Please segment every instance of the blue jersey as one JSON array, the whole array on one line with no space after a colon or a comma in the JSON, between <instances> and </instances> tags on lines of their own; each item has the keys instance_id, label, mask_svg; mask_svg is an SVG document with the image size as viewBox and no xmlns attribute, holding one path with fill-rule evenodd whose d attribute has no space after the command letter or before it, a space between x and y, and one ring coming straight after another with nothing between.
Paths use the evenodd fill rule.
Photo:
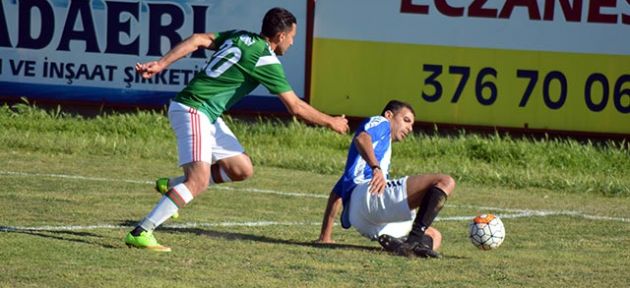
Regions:
<instances>
[{"instance_id":1,"label":"blue jersey","mask_svg":"<svg viewBox=\"0 0 630 288\"><path fill-rule=\"evenodd\" d=\"M391 156L391 130L389 120L381 116L374 116L363 121L355 133L354 137L365 131L370 135L374 152L382 171L387 179ZM341 197L344 204L348 203L353 189L359 184L369 182L372 177L372 170L367 163L361 156L353 142L349 150L348 156L343 174L333 189L334 192Z\"/></svg>"}]
</instances>

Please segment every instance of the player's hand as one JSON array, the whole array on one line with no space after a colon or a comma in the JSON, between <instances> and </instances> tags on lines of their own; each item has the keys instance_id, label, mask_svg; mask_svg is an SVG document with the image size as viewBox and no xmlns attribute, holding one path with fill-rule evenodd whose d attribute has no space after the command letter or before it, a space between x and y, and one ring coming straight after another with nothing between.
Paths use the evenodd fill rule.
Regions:
<instances>
[{"instance_id":1,"label":"player's hand","mask_svg":"<svg viewBox=\"0 0 630 288\"><path fill-rule=\"evenodd\" d=\"M141 75L143 78L148 79L152 77L156 74L162 71L165 68L157 61L150 61L152 62L142 63L136 63L135 68L137 73Z\"/></svg>"},{"instance_id":2,"label":"player's hand","mask_svg":"<svg viewBox=\"0 0 630 288\"><path fill-rule=\"evenodd\" d=\"M385 177L381 169L373 169L373 176L369 184L370 189L369 191L372 195L376 195L378 196L382 195L386 186L386 182Z\"/></svg>"},{"instance_id":3,"label":"player's hand","mask_svg":"<svg viewBox=\"0 0 630 288\"><path fill-rule=\"evenodd\" d=\"M340 115L342 116L337 116L333 117L333 121L329 124L329 127L336 132L340 134L344 134L348 132L349 128L348 124L348 120L345 117L345 115Z\"/></svg>"},{"instance_id":4,"label":"player's hand","mask_svg":"<svg viewBox=\"0 0 630 288\"><path fill-rule=\"evenodd\" d=\"M333 244L336 242L330 238L325 239L321 238L316 240L315 239L314 243L319 244Z\"/></svg>"}]
</instances>

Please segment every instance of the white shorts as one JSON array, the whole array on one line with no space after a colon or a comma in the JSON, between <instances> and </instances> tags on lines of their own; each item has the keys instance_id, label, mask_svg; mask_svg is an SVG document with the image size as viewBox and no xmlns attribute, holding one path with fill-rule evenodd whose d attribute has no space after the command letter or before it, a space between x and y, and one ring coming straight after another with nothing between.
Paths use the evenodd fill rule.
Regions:
<instances>
[{"instance_id":1,"label":"white shorts","mask_svg":"<svg viewBox=\"0 0 630 288\"><path fill-rule=\"evenodd\" d=\"M368 192L369 183L359 184L352 192L349 209L350 224L362 235L370 239L375 240L382 234L387 234L396 237L400 237L407 236L412 226L416 211L409 208L407 197L407 176L402 178L387 181L387 185L383 194L379 196L373 195Z\"/></svg>"},{"instance_id":2,"label":"white shorts","mask_svg":"<svg viewBox=\"0 0 630 288\"><path fill-rule=\"evenodd\" d=\"M243 148L227 125L219 117L213 125L204 113L178 102L172 101L169 107L168 115L172 129L175 133L177 140L179 163L180 166L188 163L202 161L211 164L219 160L244 153Z\"/></svg>"}]
</instances>

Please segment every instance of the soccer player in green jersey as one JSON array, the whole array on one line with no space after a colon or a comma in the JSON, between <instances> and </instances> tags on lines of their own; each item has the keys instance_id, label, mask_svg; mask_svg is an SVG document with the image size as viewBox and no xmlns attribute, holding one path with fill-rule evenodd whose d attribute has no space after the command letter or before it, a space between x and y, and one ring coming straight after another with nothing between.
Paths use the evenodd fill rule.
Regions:
<instances>
[{"instance_id":1,"label":"soccer player in green jersey","mask_svg":"<svg viewBox=\"0 0 630 288\"><path fill-rule=\"evenodd\" d=\"M166 192L153 209L124 239L128 246L163 252L169 252L170 248L159 244L151 232L212 184L245 180L253 175L252 162L232 132L221 119L221 114L261 84L273 94L278 95L290 113L310 123L325 126L339 133L345 133L349 130L347 120L343 115L335 117L322 113L297 97L286 79L282 65L276 56L284 54L293 43L296 32L297 19L288 11L282 8L272 8L264 17L260 34L236 30L216 33L194 34L177 45L159 60L136 65L136 70L145 78L149 78L162 71L172 63L202 47L215 51L207 64L171 102L168 113L169 120L177 139L179 162L185 175L156 184Z\"/></svg>"}]
</instances>

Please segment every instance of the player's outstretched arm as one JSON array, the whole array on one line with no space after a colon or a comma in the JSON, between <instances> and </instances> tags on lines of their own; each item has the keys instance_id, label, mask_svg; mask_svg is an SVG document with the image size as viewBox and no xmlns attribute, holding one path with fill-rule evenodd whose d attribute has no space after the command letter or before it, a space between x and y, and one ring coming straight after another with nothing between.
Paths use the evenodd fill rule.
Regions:
<instances>
[{"instance_id":1,"label":"player's outstretched arm","mask_svg":"<svg viewBox=\"0 0 630 288\"><path fill-rule=\"evenodd\" d=\"M144 78L147 79L152 77L166 68L173 63L200 48L215 49L214 44L215 35L212 33L196 33L178 44L159 60L143 63L137 63L135 67L137 72Z\"/></svg>"},{"instance_id":2,"label":"player's outstretched arm","mask_svg":"<svg viewBox=\"0 0 630 288\"><path fill-rule=\"evenodd\" d=\"M320 234L319 239L315 242L322 243L334 243L334 240L332 238L333 228L335 221L336 216L337 216L341 206L342 199L333 191L331 191L328 200L327 206L324 215Z\"/></svg>"},{"instance_id":3,"label":"player's outstretched arm","mask_svg":"<svg viewBox=\"0 0 630 288\"><path fill-rule=\"evenodd\" d=\"M278 94L278 95L290 113L310 123L327 127L341 134L346 133L349 129L348 122L344 115L338 116L331 116L321 112L300 99L293 91L289 91Z\"/></svg>"}]
</instances>

